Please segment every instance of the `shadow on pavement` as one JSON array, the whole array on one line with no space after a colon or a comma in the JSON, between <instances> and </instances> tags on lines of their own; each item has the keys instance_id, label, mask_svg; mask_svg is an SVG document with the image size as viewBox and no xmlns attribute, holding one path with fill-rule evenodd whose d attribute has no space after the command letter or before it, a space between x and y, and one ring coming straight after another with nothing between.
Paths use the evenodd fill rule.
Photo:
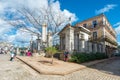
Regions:
<instances>
[{"instance_id":1,"label":"shadow on pavement","mask_svg":"<svg viewBox=\"0 0 120 80\"><path fill-rule=\"evenodd\" d=\"M89 66L87 66L87 67L96 69L104 73L110 74L113 75L120 76L120 57L115 57L117 58L110 59L96 64Z\"/></svg>"}]
</instances>

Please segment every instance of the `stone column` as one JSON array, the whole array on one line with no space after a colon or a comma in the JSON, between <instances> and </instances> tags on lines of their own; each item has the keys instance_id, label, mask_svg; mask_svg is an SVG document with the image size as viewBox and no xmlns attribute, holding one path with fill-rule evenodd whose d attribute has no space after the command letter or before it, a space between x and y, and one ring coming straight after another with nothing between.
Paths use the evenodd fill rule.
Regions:
<instances>
[{"instance_id":1,"label":"stone column","mask_svg":"<svg viewBox=\"0 0 120 80\"><path fill-rule=\"evenodd\" d=\"M64 48L64 44L63 46L65 39L64 41L63 37L60 37L60 42L61 50L65 49Z\"/></svg>"},{"instance_id":2,"label":"stone column","mask_svg":"<svg viewBox=\"0 0 120 80\"><path fill-rule=\"evenodd\" d=\"M47 26L48 25L44 24L42 26L42 41L45 42L47 41Z\"/></svg>"},{"instance_id":3,"label":"stone column","mask_svg":"<svg viewBox=\"0 0 120 80\"><path fill-rule=\"evenodd\" d=\"M87 47L88 43L87 40L86 42L85 40L85 52L88 52L88 45Z\"/></svg>"},{"instance_id":4,"label":"stone column","mask_svg":"<svg viewBox=\"0 0 120 80\"><path fill-rule=\"evenodd\" d=\"M77 35L75 33L74 45L74 49L77 50Z\"/></svg>"},{"instance_id":5,"label":"stone column","mask_svg":"<svg viewBox=\"0 0 120 80\"><path fill-rule=\"evenodd\" d=\"M50 32L48 32L47 38L48 36L47 40L47 44L49 45L46 46L51 47L52 45L52 33Z\"/></svg>"},{"instance_id":6,"label":"stone column","mask_svg":"<svg viewBox=\"0 0 120 80\"><path fill-rule=\"evenodd\" d=\"M70 51L72 52L74 49L74 29L70 27L69 35L69 39L70 41L69 40Z\"/></svg>"},{"instance_id":7,"label":"stone column","mask_svg":"<svg viewBox=\"0 0 120 80\"><path fill-rule=\"evenodd\" d=\"M101 54L101 45L99 45L99 51Z\"/></svg>"},{"instance_id":8,"label":"stone column","mask_svg":"<svg viewBox=\"0 0 120 80\"><path fill-rule=\"evenodd\" d=\"M68 38L69 36L67 31L65 34L65 49L68 49L69 51L69 39Z\"/></svg>"},{"instance_id":9,"label":"stone column","mask_svg":"<svg viewBox=\"0 0 120 80\"><path fill-rule=\"evenodd\" d=\"M39 53L41 49L41 40L40 39L36 39L37 41L37 53Z\"/></svg>"},{"instance_id":10,"label":"stone column","mask_svg":"<svg viewBox=\"0 0 120 80\"><path fill-rule=\"evenodd\" d=\"M83 40L81 40L81 52L85 52L84 48L85 50L85 41Z\"/></svg>"},{"instance_id":11,"label":"stone column","mask_svg":"<svg viewBox=\"0 0 120 80\"><path fill-rule=\"evenodd\" d=\"M102 44L102 52L105 53L105 49L106 47L104 41Z\"/></svg>"},{"instance_id":12,"label":"stone column","mask_svg":"<svg viewBox=\"0 0 120 80\"><path fill-rule=\"evenodd\" d=\"M89 52L92 52L92 44L93 43L89 42Z\"/></svg>"},{"instance_id":13,"label":"stone column","mask_svg":"<svg viewBox=\"0 0 120 80\"><path fill-rule=\"evenodd\" d=\"M60 35L60 50L62 50L62 39Z\"/></svg>"},{"instance_id":14,"label":"stone column","mask_svg":"<svg viewBox=\"0 0 120 80\"><path fill-rule=\"evenodd\" d=\"M82 52L82 42L78 37L78 44L77 42L78 46L78 51Z\"/></svg>"},{"instance_id":15,"label":"stone column","mask_svg":"<svg viewBox=\"0 0 120 80\"><path fill-rule=\"evenodd\" d=\"M94 51L96 54L97 50L97 44L95 42L94 47Z\"/></svg>"},{"instance_id":16,"label":"stone column","mask_svg":"<svg viewBox=\"0 0 120 80\"><path fill-rule=\"evenodd\" d=\"M77 51L79 51L79 49L80 45L78 44L80 44L79 35L78 33L77 35L77 44L76 42L77 46Z\"/></svg>"},{"instance_id":17,"label":"stone column","mask_svg":"<svg viewBox=\"0 0 120 80\"><path fill-rule=\"evenodd\" d=\"M19 48L17 46L16 53L16 54L20 54Z\"/></svg>"}]
</instances>

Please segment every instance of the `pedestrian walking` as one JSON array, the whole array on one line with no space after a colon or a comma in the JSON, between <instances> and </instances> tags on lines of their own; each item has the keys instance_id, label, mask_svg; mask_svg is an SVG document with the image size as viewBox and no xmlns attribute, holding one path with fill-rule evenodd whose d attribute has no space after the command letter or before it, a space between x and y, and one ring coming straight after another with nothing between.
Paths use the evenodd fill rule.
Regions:
<instances>
[{"instance_id":1,"label":"pedestrian walking","mask_svg":"<svg viewBox=\"0 0 120 80\"><path fill-rule=\"evenodd\" d=\"M66 62L68 60L68 56L69 52L70 51L66 50L64 52L64 61Z\"/></svg>"},{"instance_id":2,"label":"pedestrian walking","mask_svg":"<svg viewBox=\"0 0 120 80\"><path fill-rule=\"evenodd\" d=\"M10 54L11 54L10 62L11 61L13 60L15 55L13 51L12 50Z\"/></svg>"},{"instance_id":3,"label":"pedestrian walking","mask_svg":"<svg viewBox=\"0 0 120 80\"><path fill-rule=\"evenodd\" d=\"M24 56L25 53L24 50L21 50L20 53L21 56Z\"/></svg>"},{"instance_id":4,"label":"pedestrian walking","mask_svg":"<svg viewBox=\"0 0 120 80\"><path fill-rule=\"evenodd\" d=\"M29 49L28 52L25 54L28 56L32 56L32 54Z\"/></svg>"}]
</instances>

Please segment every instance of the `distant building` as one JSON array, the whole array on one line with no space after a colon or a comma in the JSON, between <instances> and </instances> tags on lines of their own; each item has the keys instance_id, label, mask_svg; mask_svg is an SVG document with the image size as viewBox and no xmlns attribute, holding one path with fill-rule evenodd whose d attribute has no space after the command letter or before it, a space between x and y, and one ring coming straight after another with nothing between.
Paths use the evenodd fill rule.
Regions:
<instances>
[{"instance_id":1,"label":"distant building","mask_svg":"<svg viewBox=\"0 0 120 80\"><path fill-rule=\"evenodd\" d=\"M97 52L101 52L105 53L109 56L111 56L113 52L114 52L117 47L116 34L115 30L114 30L104 14L100 14L100 15L94 17L83 21L78 23L74 26L68 25L66 25L62 31L61 30L59 34L60 36L60 49L63 50L68 49L70 51L77 50L75 51L82 52L92 52L96 53Z\"/></svg>"}]
</instances>

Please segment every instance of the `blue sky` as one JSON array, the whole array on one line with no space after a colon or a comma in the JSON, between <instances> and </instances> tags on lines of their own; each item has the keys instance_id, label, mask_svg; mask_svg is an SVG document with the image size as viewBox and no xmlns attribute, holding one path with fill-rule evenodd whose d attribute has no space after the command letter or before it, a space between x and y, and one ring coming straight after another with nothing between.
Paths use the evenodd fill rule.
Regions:
<instances>
[{"instance_id":1,"label":"blue sky","mask_svg":"<svg viewBox=\"0 0 120 80\"><path fill-rule=\"evenodd\" d=\"M68 0L70 1L64 0L58 0L60 3L60 7L62 10L66 9L72 13L76 13L75 14L78 18L79 20L77 21L81 21L83 20L94 16L98 14L94 13L97 12L95 11L103 8L107 5L109 5L113 4L117 6L113 9L109 10L109 12L105 12L104 14L106 15L108 19L111 23L113 25L119 21L120 21L119 17L118 17L120 13L119 9L120 11L119 3L120 5L120 0L91 0L93 1L89 0L76 0L78 1L72 0ZM16 1L14 0L13 0L11 1ZM21 0L19 1L24 1L22 0Z\"/></svg>"},{"instance_id":2,"label":"blue sky","mask_svg":"<svg viewBox=\"0 0 120 80\"><path fill-rule=\"evenodd\" d=\"M61 5L61 9L63 10L66 9L73 13L75 13L78 19L76 22L79 22L95 16L100 14L100 12L97 13L97 11L101 10L102 11L101 9L103 9L107 8L108 5L113 5L107 10L102 12L106 15L106 16L109 21L114 29L118 29L116 31L120 31L120 28L118 28L120 25L120 24L117 23L120 23L120 0L68 0L70 1L64 0L59 0ZM117 38L118 42L120 42L120 33L118 32L116 33L118 33ZM119 24L115 26L114 26L115 24Z\"/></svg>"},{"instance_id":3,"label":"blue sky","mask_svg":"<svg viewBox=\"0 0 120 80\"><path fill-rule=\"evenodd\" d=\"M94 16L98 14L95 13L97 12L95 11L103 8L107 5L112 4L116 5L117 6L113 9L112 9L108 12L106 12L104 13L112 25L113 25L120 21L120 17L119 19L120 13L120 0L91 0L93 1L89 0L75 0L77 1L73 0L68 0L70 1L64 0L59 0L61 4L61 8L62 10L65 9L69 10L70 12L75 13L79 20L76 22L81 21L83 20Z\"/></svg>"},{"instance_id":4,"label":"blue sky","mask_svg":"<svg viewBox=\"0 0 120 80\"><path fill-rule=\"evenodd\" d=\"M71 17L71 22L74 24L78 22L82 21L95 16L101 14L99 13L104 13L113 27L117 33L117 40L120 45L120 42L120 9L120 0L68 0L50 0L53 1L52 8L53 6L53 11L58 12L64 14L64 18L62 15L62 19L65 20ZM4 0L0 0L0 33L0 40L6 40L15 44L19 42L21 40L26 40L29 44L30 38L31 40L31 35L29 33L27 34L20 30L18 30L14 29L11 25L7 24L3 19L4 18L10 19L16 17L21 17L21 16L16 10L24 6L25 7L29 8L31 10L36 10L41 8L46 8L48 5L48 0L10 0L6 1ZM26 25L28 25L29 26L27 22ZM34 30L34 29L30 27L30 28ZM20 20L23 21L23 19Z\"/></svg>"}]
</instances>

